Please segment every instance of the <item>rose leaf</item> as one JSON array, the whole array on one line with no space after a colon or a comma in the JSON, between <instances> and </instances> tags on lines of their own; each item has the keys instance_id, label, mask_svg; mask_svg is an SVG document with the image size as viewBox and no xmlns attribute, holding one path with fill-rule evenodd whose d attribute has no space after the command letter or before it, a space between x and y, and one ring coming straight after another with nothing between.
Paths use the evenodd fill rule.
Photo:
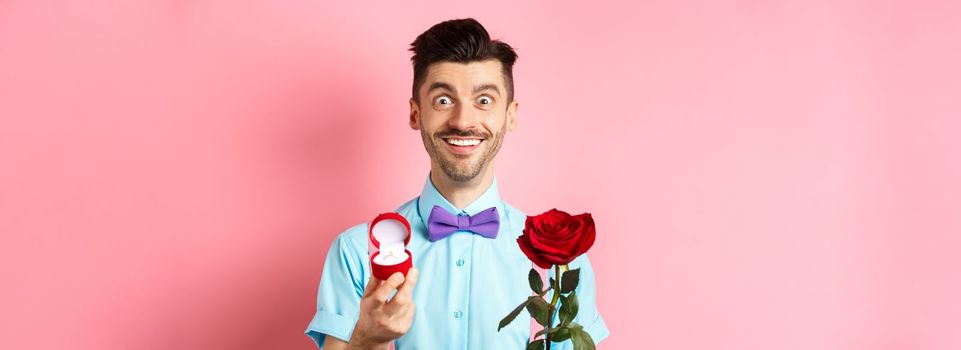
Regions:
<instances>
[{"instance_id":1,"label":"rose leaf","mask_svg":"<svg viewBox=\"0 0 961 350\"><path fill-rule=\"evenodd\" d=\"M531 289L535 293L541 293L543 289L543 282L540 276L536 270L532 268L529 272L529 276L528 276Z\"/></svg>"},{"instance_id":2,"label":"rose leaf","mask_svg":"<svg viewBox=\"0 0 961 350\"><path fill-rule=\"evenodd\" d=\"M537 322L543 326L546 326L548 322L549 308L550 306L545 300L538 296L531 296L528 300L527 309L531 315Z\"/></svg>"},{"instance_id":3,"label":"rose leaf","mask_svg":"<svg viewBox=\"0 0 961 350\"><path fill-rule=\"evenodd\" d=\"M578 284L579 280L579 268L567 271L562 274L561 285L560 289L561 293L567 293L575 290Z\"/></svg>"},{"instance_id":4,"label":"rose leaf","mask_svg":"<svg viewBox=\"0 0 961 350\"><path fill-rule=\"evenodd\" d=\"M521 310L522 310L530 303L530 299L523 302L508 314L505 318L501 320L499 324L498 331L499 331L513 321L519 314Z\"/></svg>"}]
</instances>

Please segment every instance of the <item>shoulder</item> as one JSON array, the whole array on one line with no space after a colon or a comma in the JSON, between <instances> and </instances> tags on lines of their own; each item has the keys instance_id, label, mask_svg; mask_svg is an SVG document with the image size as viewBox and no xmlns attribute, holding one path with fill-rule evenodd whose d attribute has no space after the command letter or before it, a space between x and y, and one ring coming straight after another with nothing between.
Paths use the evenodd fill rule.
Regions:
<instances>
[{"instance_id":1,"label":"shoulder","mask_svg":"<svg viewBox=\"0 0 961 350\"><path fill-rule=\"evenodd\" d=\"M414 219L415 217L419 217L418 206L417 207L419 196L414 198L398 206L395 211L410 220Z\"/></svg>"},{"instance_id":2,"label":"shoulder","mask_svg":"<svg viewBox=\"0 0 961 350\"><path fill-rule=\"evenodd\" d=\"M331 252L338 251L342 254L353 255L359 255L363 252L367 252L367 239L368 223L364 222L352 226L338 234L332 243Z\"/></svg>"},{"instance_id":3,"label":"shoulder","mask_svg":"<svg viewBox=\"0 0 961 350\"><path fill-rule=\"evenodd\" d=\"M504 213L502 213L502 218L501 222L505 222L510 225L509 232L513 232L517 236L521 235L525 225L527 216L526 213L506 202L503 202Z\"/></svg>"},{"instance_id":4,"label":"shoulder","mask_svg":"<svg viewBox=\"0 0 961 350\"><path fill-rule=\"evenodd\" d=\"M351 253L366 254L368 249L368 232L369 222L362 222L354 225L341 232L335 239L333 243L334 247ZM395 211L410 220L418 216L416 202L416 197L399 206ZM372 220L375 215L371 215Z\"/></svg>"},{"instance_id":5,"label":"shoulder","mask_svg":"<svg viewBox=\"0 0 961 350\"><path fill-rule=\"evenodd\" d=\"M506 202L502 202L504 206L505 210L506 213L512 217L517 217L522 219L526 218L526 214L522 211Z\"/></svg>"}]
</instances>

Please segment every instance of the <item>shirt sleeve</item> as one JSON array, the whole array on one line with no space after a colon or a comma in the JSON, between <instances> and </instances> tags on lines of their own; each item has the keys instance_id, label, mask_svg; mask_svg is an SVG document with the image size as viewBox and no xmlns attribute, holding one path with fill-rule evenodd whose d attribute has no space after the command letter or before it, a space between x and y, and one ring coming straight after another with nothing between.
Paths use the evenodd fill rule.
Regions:
<instances>
[{"instance_id":1,"label":"shirt sleeve","mask_svg":"<svg viewBox=\"0 0 961 350\"><path fill-rule=\"evenodd\" d=\"M349 340L358 319L360 301L364 290L365 282L364 261L358 249L352 245L348 238L349 231L340 235L333 241L326 257L318 290L316 311L305 332L317 344L318 348L323 348L325 337L329 335L345 341Z\"/></svg>"},{"instance_id":2,"label":"shirt sleeve","mask_svg":"<svg viewBox=\"0 0 961 350\"><path fill-rule=\"evenodd\" d=\"M570 269L580 268L578 285L575 289L578 302L578 311L573 321L582 326L586 332L590 335L594 343L598 344L603 340L609 336L609 331L597 308L596 301L595 276L592 266L586 254L583 254L568 265ZM573 349L573 344L569 339L561 342L552 342L551 349L561 349L568 350ZM559 323L559 311L554 316L554 320Z\"/></svg>"}]
</instances>

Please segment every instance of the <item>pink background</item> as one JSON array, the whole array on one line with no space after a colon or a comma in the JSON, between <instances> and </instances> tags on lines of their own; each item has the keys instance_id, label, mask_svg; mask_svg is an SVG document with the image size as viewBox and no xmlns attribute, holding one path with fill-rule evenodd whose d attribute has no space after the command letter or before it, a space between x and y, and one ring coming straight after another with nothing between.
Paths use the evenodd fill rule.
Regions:
<instances>
[{"instance_id":1,"label":"pink background","mask_svg":"<svg viewBox=\"0 0 961 350\"><path fill-rule=\"evenodd\" d=\"M599 306L612 332L602 349L961 349L961 106L961 31L959 2L871 1L727 1L560 4L556 1L345 5L346 1L5 1L0 1L0 315L0 349L311 349L312 343L302 332L311 317L324 254L336 233L418 195L429 163L418 134L406 125L411 72L407 46L419 32L444 19L473 16L519 50L516 74L519 122L498 156L496 172L505 200L533 215L554 207L576 212L591 211L598 221L599 239L590 254L597 270Z\"/></svg>"}]
</instances>

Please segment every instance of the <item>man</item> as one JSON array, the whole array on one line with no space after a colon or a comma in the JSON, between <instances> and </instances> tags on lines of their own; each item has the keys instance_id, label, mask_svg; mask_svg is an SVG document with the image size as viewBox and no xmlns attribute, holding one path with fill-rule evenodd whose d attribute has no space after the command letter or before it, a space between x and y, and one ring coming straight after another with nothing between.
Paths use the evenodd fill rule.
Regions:
<instances>
[{"instance_id":1,"label":"man","mask_svg":"<svg viewBox=\"0 0 961 350\"><path fill-rule=\"evenodd\" d=\"M420 195L395 209L411 223L412 236L407 248L412 252L414 265L405 276L397 272L385 281L371 277L366 223L351 227L334 240L326 258L318 293L316 314L305 332L325 349L387 349L392 341L397 349L524 349L530 337L530 317L520 317L498 332L498 322L530 294L527 276L532 264L516 243L524 227L526 215L501 200L493 170L493 161L507 132L514 129L518 102L513 100L512 68L517 56L508 44L491 39L485 28L472 18L439 23L417 37L412 44L414 75L409 124L412 129L419 130L431 162L431 169ZM609 333L595 306L594 273L585 254L569 264L571 268L581 268L580 283L576 291L581 305L576 320L598 343ZM498 214L500 222L494 232L474 232L469 229L453 232L431 232L427 227L439 216L473 216L493 206ZM553 344L552 349L572 348L568 341Z\"/></svg>"}]
</instances>

